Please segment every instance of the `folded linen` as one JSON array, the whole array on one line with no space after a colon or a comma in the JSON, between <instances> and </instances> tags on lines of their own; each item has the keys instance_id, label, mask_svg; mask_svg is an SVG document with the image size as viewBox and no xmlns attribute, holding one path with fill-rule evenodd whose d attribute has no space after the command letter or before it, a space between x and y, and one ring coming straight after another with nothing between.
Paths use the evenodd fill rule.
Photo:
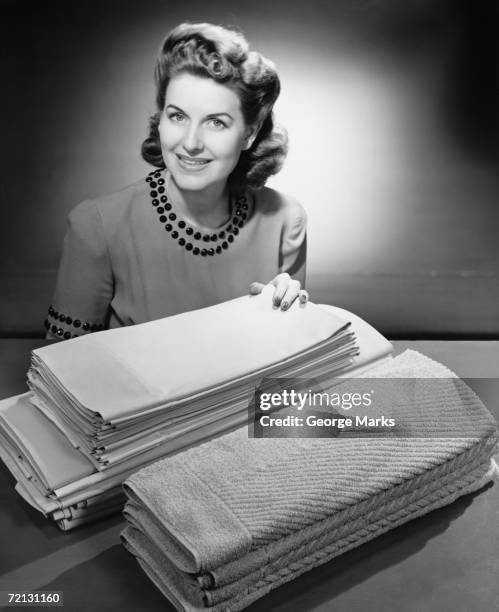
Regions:
<instances>
[{"instance_id":1,"label":"folded linen","mask_svg":"<svg viewBox=\"0 0 499 612\"><path fill-rule=\"evenodd\" d=\"M124 329L111 330L34 351L28 379L39 408L89 460L99 470L104 470L168 442L172 438L220 421L229 414L233 417L238 414L240 423L245 422L248 396L252 386L263 376L336 376L356 364L359 350L351 324L335 311L310 303L303 305L296 303L285 313L272 307L268 287L260 296L247 296L208 308ZM391 345L368 326L356 324L371 331L367 334L370 353L375 336L378 357L390 353ZM186 344L185 338L196 337L196 344Z\"/></svg>"},{"instance_id":2,"label":"folded linen","mask_svg":"<svg viewBox=\"0 0 499 612\"><path fill-rule=\"evenodd\" d=\"M71 522L68 516L63 528L68 529L83 524L86 516L89 521L97 518L88 509L90 505L112 497L117 505L109 514L121 511L123 506L122 482L132 473L149 462L163 457L168 453L160 445L151 452L142 454L115 468L102 472L96 470L84 456L69 443L63 435L31 402L31 395L27 393L0 401L0 456L17 481L16 490L31 506L55 520L61 511L70 510L73 517L75 509L84 509L79 513L78 520ZM169 445L169 450L173 452L219 434L240 424L239 418L234 423L229 417L222 422L175 438ZM11 437L12 423L18 427L17 435ZM49 436L44 435L44 429L47 425ZM23 419L17 419L17 413L22 414ZM40 428L41 435L36 435Z\"/></svg>"},{"instance_id":3,"label":"folded linen","mask_svg":"<svg viewBox=\"0 0 499 612\"><path fill-rule=\"evenodd\" d=\"M101 504L101 510L112 510L111 497L118 505L122 503L121 483L133 472L156 460L237 428L246 422L251 377L275 373L299 373L305 376L323 375L329 381L348 369L363 368L388 357L393 347L383 336L355 315L334 307L309 304L304 308L296 304L289 313L275 311L267 294L264 314L261 301L248 298L234 301L230 307L237 316L230 318L246 324L248 311L257 310L257 317L274 321L279 334L298 335L298 341L288 342L288 351L305 346L307 334L312 330L308 347L277 362L250 373L184 399L141 412L137 403L137 413L107 423L93 410L84 410L72 391L67 389L36 353L29 376L33 392L0 401L0 456L17 480L16 490L29 504L67 529L92 519L94 514L89 507ZM75 355L94 363L92 350L100 351L98 341L89 353L87 345L80 356L80 338L46 348L52 359L70 371L75 365ZM273 351L262 341L262 364L275 358ZM153 327L157 331L162 330L161 344L167 331L176 328L165 320ZM205 323L210 318L202 313L187 313L183 325L199 316ZM308 319L308 332L304 333L292 327ZM138 329L121 330L132 333L132 344L137 341L141 325ZM238 367L249 367L243 351ZM264 330L264 335L270 342L274 331ZM195 346L189 350L196 359L200 352ZM236 333L232 341L235 346L241 346ZM332 336L314 344L316 340L332 332ZM171 372L169 377L175 383L176 372ZM215 318L220 326L222 317L219 313ZM101 400L109 391L101 389ZM255 346L250 359L257 357ZM96 335L115 334L113 330ZM226 315L228 306L220 309ZM288 320L282 314L292 314ZM157 346L152 353L157 356Z\"/></svg>"},{"instance_id":4,"label":"folded linen","mask_svg":"<svg viewBox=\"0 0 499 612\"><path fill-rule=\"evenodd\" d=\"M405 438L291 439L248 439L246 429L238 431L145 468L125 481L125 490L129 498L125 514L131 525L143 535L127 530L123 538L153 580L180 610L215 605L226 599L223 609L240 609L283 581L298 574L285 568L308 567L308 556L314 557L318 549L332 545L338 533L362 543L355 532L364 519L383 522L385 531L399 523L388 516L394 510L400 513L402 522L417 515L406 510L412 504L416 504L420 513L438 506L438 497L444 486L456 487L442 502L449 503L458 495L474 488L486 471L498 442L495 422L475 394L442 365L412 351L408 352L375 369L372 376L442 378L442 384L427 387L422 380L416 396L424 408L413 414L411 402L401 403L397 417L402 422L406 416ZM440 426L439 419L446 421L445 437L424 437L429 422ZM250 593L249 599L238 600L241 592Z\"/></svg>"},{"instance_id":5,"label":"folded linen","mask_svg":"<svg viewBox=\"0 0 499 612\"><path fill-rule=\"evenodd\" d=\"M38 410L34 410L28 400L28 394L23 394L0 402L0 436L3 435L16 450L19 466L26 465L26 469L35 471L33 475L42 485L46 490L52 490L89 475L94 471L90 462L80 453L74 453L72 446L62 432L53 426L50 420ZM62 454L64 461L60 461Z\"/></svg>"},{"instance_id":6,"label":"folded linen","mask_svg":"<svg viewBox=\"0 0 499 612\"><path fill-rule=\"evenodd\" d=\"M268 289L257 296L245 296L207 308L130 327L116 329L75 339L69 343L56 344L33 351L35 359L49 373L57 388L66 392L78 408L91 419L98 422L112 423L176 401L212 390L294 356L332 337L346 326L346 322L314 304L300 305L296 303L286 312L271 307Z\"/></svg>"}]
</instances>

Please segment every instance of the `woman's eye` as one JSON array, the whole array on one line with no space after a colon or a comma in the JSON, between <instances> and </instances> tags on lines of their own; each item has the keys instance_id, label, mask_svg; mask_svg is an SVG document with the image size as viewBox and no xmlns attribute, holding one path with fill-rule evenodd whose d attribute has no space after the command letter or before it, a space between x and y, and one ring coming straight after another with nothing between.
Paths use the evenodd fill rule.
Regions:
<instances>
[{"instance_id":1,"label":"woman's eye","mask_svg":"<svg viewBox=\"0 0 499 612\"><path fill-rule=\"evenodd\" d=\"M185 116L181 113L177 113L179 112L175 113L171 113L173 114L169 115L169 119L175 122L182 122L185 118Z\"/></svg>"},{"instance_id":2,"label":"woman's eye","mask_svg":"<svg viewBox=\"0 0 499 612\"><path fill-rule=\"evenodd\" d=\"M225 128L226 126L224 122L218 119L211 119L210 121L209 119L209 124L214 128L218 130Z\"/></svg>"}]
</instances>

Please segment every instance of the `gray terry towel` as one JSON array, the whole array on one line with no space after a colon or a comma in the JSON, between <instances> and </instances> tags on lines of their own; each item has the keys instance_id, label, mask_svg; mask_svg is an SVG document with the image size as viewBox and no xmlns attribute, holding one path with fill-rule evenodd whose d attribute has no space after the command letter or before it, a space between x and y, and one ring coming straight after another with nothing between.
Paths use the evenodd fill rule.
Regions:
<instances>
[{"instance_id":1,"label":"gray terry towel","mask_svg":"<svg viewBox=\"0 0 499 612\"><path fill-rule=\"evenodd\" d=\"M416 392L409 395L406 401L389 406L401 424L408 437L309 439L250 439L245 428L140 470L126 481L125 490L130 499L146 508L159 522L169 544L164 550L179 569L191 573L206 573L283 538L320 522L379 494L389 494L400 483L409 483L440 465L443 475L455 469L452 459L470 463L478 457L485 461L493 454L496 444L496 423L476 395L443 366L413 351L407 351L386 365L376 369L376 375L416 379ZM446 433L446 437L426 437L432 427ZM423 378L442 377L441 384L428 386ZM420 406L414 406L414 397Z\"/></svg>"},{"instance_id":2,"label":"gray terry towel","mask_svg":"<svg viewBox=\"0 0 499 612\"><path fill-rule=\"evenodd\" d=\"M309 570L406 522L450 503L460 496L480 488L486 480L487 464L475 468L463 467L452 477L445 477L443 482L434 482L432 487L425 486L399 499L396 503L390 502L366 513L350 524L329 531L326 536L297 547L286 555L277 555L271 550L279 548L277 542L267 546L268 557L275 557L274 562L262 563L260 571L219 589L200 589L195 576L180 571L160 549L156 540L130 524L122 534L122 540L127 549L136 556L141 566L166 597L180 610L187 612L202 610L216 612L241 610L272 590ZM244 558L239 561L243 567L246 563Z\"/></svg>"},{"instance_id":3,"label":"gray terry towel","mask_svg":"<svg viewBox=\"0 0 499 612\"><path fill-rule=\"evenodd\" d=\"M489 469L489 462L480 463L480 458L470 464L466 463L444 476L441 469L432 470L433 479L419 477L412 488L402 485L395 487L391 496L384 495L357 505L356 514L350 513L347 521L345 512L325 520L321 524L301 530L270 544L207 574L197 575L180 572L164 553L169 545L158 525L146 510L130 502L125 506L125 516L129 524L144 534L164 555L164 564L172 568L167 574L170 582L174 574L178 592L183 593L184 598L192 603L192 593L213 605L233 597L244 590L296 563L302 564L302 559L327 546L331 547L340 538L358 539L361 531L369 528L370 524L384 518L389 526L388 516L399 512L403 518L410 507L417 505L423 510L439 499L444 488L456 486L464 480L474 483Z\"/></svg>"}]
</instances>

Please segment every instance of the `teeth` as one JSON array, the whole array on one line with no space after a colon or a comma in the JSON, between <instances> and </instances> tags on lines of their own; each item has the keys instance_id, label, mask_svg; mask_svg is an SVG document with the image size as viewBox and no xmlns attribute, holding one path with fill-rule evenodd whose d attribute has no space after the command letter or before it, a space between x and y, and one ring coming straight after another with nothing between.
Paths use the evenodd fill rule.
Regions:
<instances>
[{"instance_id":1,"label":"teeth","mask_svg":"<svg viewBox=\"0 0 499 612\"><path fill-rule=\"evenodd\" d=\"M188 165L198 166L200 165L204 165L208 163L208 161L200 161L188 160L184 158L180 158L182 162Z\"/></svg>"}]
</instances>

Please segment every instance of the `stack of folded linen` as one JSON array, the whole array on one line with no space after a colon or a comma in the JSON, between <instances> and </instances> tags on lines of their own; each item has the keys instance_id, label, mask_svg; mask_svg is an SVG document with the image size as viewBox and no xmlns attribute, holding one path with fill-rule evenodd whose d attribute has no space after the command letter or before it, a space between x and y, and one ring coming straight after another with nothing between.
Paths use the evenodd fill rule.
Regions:
<instances>
[{"instance_id":1,"label":"stack of folded linen","mask_svg":"<svg viewBox=\"0 0 499 612\"><path fill-rule=\"evenodd\" d=\"M234 611L244 609L258 598L307 571L395 527L449 503L464 494L477 490L492 477L492 456L497 448L497 425L477 396L445 367L411 350L376 368L369 376L415 379L407 388L407 396L389 407L404 436L338 437L331 439L251 439L246 427L148 466L130 477L124 484L128 499L124 512L129 523L121 535L123 543L163 594L180 610ZM396 394L400 400L404 383L397 388ZM438 384L428 384L431 378L438 378Z\"/></svg>"},{"instance_id":2,"label":"stack of folded linen","mask_svg":"<svg viewBox=\"0 0 499 612\"><path fill-rule=\"evenodd\" d=\"M390 354L391 344L362 320L340 309L294 304L286 313L272 307L270 287L259 296L247 296L211 307L131 327L109 330L34 350L28 380L32 393L0 401L0 456L17 479L16 490L34 507L57 521L61 528L68 529L122 508L123 500L121 484L134 471L158 459L240 426L246 421L248 404L256 383L264 376L319 376L328 380L352 368L360 368Z\"/></svg>"}]
</instances>

